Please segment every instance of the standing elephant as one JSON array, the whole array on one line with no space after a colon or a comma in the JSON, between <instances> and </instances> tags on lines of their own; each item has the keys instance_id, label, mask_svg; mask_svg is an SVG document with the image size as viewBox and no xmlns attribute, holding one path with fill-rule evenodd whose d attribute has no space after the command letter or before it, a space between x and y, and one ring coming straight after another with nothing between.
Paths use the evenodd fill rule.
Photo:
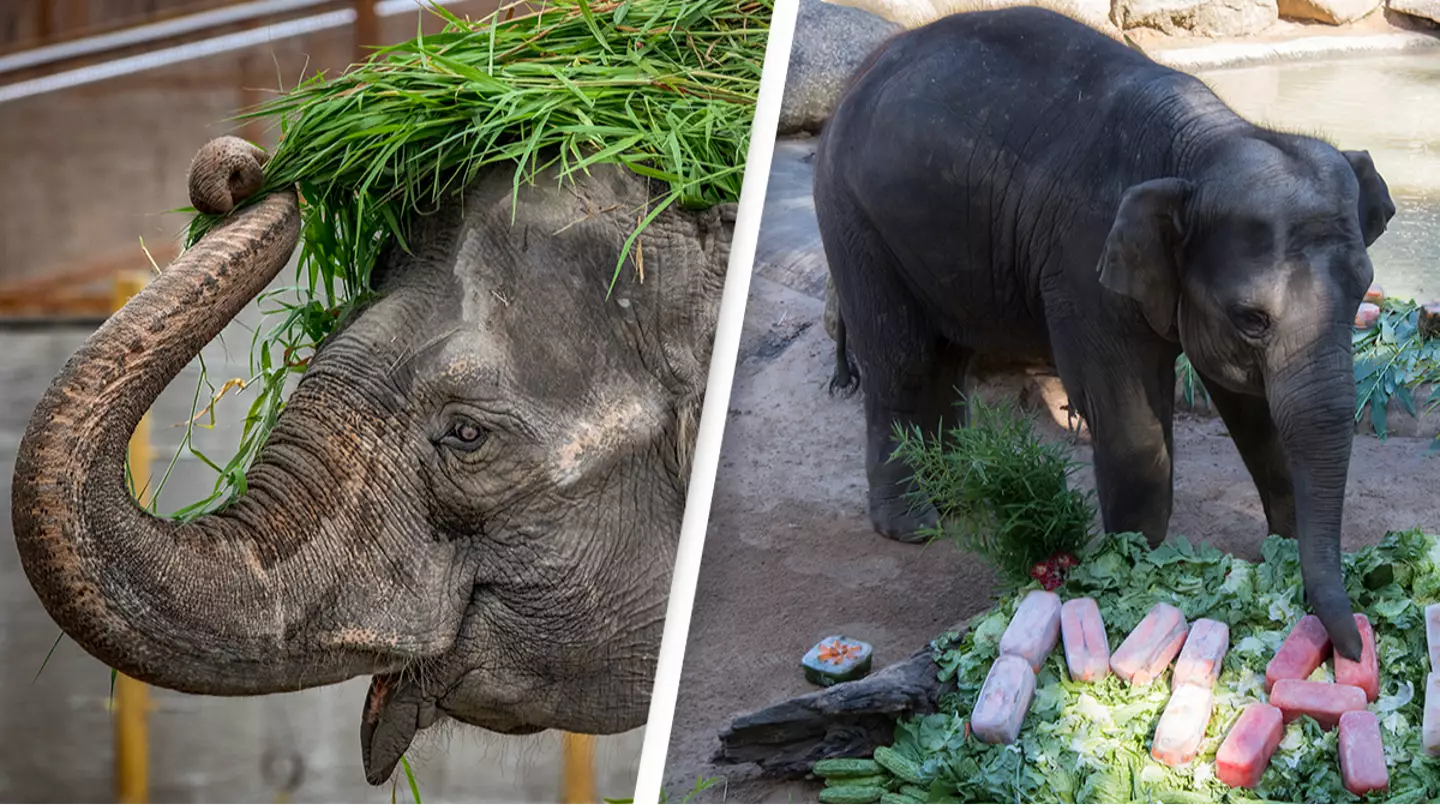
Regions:
<instances>
[{"instance_id":1,"label":"standing elephant","mask_svg":"<svg viewBox=\"0 0 1440 810\"><path fill-rule=\"evenodd\" d=\"M846 343L860 368L865 401L870 517L880 534L904 540L936 522L935 508L910 509L906 468L893 458L895 423L933 430L941 420L963 423L966 379L976 353L1048 352L1074 404L1092 430L1097 491L1105 530L1164 538L1171 513L1175 361L1183 347L1207 387L1259 490L1271 533L1298 538L1307 598L1343 656L1359 658L1360 641L1340 572L1340 531L1353 428L1352 321L1374 272L1366 252L1396 212L1385 185L1366 152L1342 152L1317 139L1265 129L1241 119L1196 78L1164 67L1098 32L1048 10L1018 7L952 16L892 38L853 79L824 132L816 160L814 192L818 221L841 309L837 377L847 376Z\"/></svg>"},{"instance_id":2,"label":"standing elephant","mask_svg":"<svg viewBox=\"0 0 1440 810\"><path fill-rule=\"evenodd\" d=\"M220 512L184 523L149 515L130 495L125 480L126 439L168 382L272 279L293 253L300 225L295 192L278 192L235 214L181 257L93 335L66 365L39 403L20 447L13 486L13 523L25 571L48 612L86 651L122 672L157 686L214 696L287 692L373 674L360 728L364 768L371 784L385 781L417 732L445 716L499 732L522 734L553 728L593 734L617 733L645 722L734 217L733 206L663 213L644 233L644 281L627 268L607 301L610 278L638 211L658 193L648 180L619 167L598 165L562 186L552 170L521 191L512 210L513 165L484 173L449 207L418 220L405 250L391 248L374 270L377 298L321 345L247 476L248 492ZM256 191L263 175L256 149L224 138L202 149L191 172L192 199L198 209L224 211Z\"/></svg>"}]
</instances>

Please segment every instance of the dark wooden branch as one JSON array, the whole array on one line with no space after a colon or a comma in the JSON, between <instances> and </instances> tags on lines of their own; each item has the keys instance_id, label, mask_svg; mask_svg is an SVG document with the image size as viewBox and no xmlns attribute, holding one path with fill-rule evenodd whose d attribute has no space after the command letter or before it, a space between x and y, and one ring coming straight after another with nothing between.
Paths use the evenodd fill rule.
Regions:
<instances>
[{"instance_id":1,"label":"dark wooden branch","mask_svg":"<svg viewBox=\"0 0 1440 810\"><path fill-rule=\"evenodd\" d=\"M720 746L712 761L718 764L757 764L765 776L790 776L808 773L815 762L823 758L868 756L876 747L892 743L896 719L937 711L939 698L954 687L938 680L938 669L928 645L905 660L889 666L862 679L796 697L737 718L720 735ZM973 619L953 628L964 634Z\"/></svg>"}]
</instances>

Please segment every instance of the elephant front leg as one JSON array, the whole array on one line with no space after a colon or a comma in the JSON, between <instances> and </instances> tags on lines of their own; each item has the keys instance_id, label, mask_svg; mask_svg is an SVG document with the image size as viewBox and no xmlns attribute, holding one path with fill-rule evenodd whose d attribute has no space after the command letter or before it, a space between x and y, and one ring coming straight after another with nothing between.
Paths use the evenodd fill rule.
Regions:
<instances>
[{"instance_id":1,"label":"elephant front leg","mask_svg":"<svg viewBox=\"0 0 1440 810\"><path fill-rule=\"evenodd\" d=\"M1129 358L1130 362L1115 357L1103 365L1097 381L1086 384L1085 413L1091 431L1096 488L1104 529L1107 533L1141 533L1154 545L1165 539L1173 505L1173 402L1174 382L1173 359L1165 360L1159 356L1137 368L1136 357Z\"/></svg>"},{"instance_id":2,"label":"elephant front leg","mask_svg":"<svg viewBox=\"0 0 1440 810\"><path fill-rule=\"evenodd\" d=\"M1280 441L1277 429L1270 415L1268 402L1262 398L1228 391L1204 375L1200 375L1207 393L1223 420L1258 490L1265 513L1269 533L1288 538L1296 537L1296 512L1289 460Z\"/></svg>"}]
</instances>

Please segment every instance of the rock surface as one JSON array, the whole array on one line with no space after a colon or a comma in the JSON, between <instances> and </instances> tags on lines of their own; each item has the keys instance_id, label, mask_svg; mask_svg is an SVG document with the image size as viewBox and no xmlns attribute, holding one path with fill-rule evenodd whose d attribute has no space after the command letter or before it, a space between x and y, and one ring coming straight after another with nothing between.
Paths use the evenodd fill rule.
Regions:
<instances>
[{"instance_id":1,"label":"rock surface","mask_svg":"<svg viewBox=\"0 0 1440 810\"><path fill-rule=\"evenodd\" d=\"M1071 17L1101 30L1113 30L1110 0L827 0L836 4L862 9L906 28L915 28L951 14L1024 5L1040 6Z\"/></svg>"},{"instance_id":2,"label":"rock surface","mask_svg":"<svg viewBox=\"0 0 1440 810\"><path fill-rule=\"evenodd\" d=\"M1388 0L1388 7L1394 11L1440 23L1440 0Z\"/></svg>"},{"instance_id":3,"label":"rock surface","mask_svg":"<svg viewBox=\"0 0 1440 810\"><path fill-rule=\"evenodd\" d=\"M1357 20L1373 12L1382 5L1381 0L1278 0L1278 9L1280 16L1288 19L1309 20L1338 25Z\"/></svg>"},{"instance_id":4,"label":"rock surface","mask_svg":"<svg viewBox=\"0 0 1440 810\"><path fill-rule=\"evenodd\" d=\"M868 12L815 0L801 0L790 58L778 129L780 135L817 131L830 114L850 76L880 43L899 30L898 26Z\"/></svg>"},{"instance_id":5,"label":"rock surface","mask_svg":"<svg viewBox=\"0 0 1440 810\"><path fill-rule=\"evenodd\" d=\"M1116 0L1113 9L1114 20L1124 29L1145 27L1156 29L1167 34L1192 34L1214 37L1240 36L1257 33L1271 26L1278 20L1279 12L1276 0L1224 0L1217 2L1210 0Z\"/></svg>"}]
</instances>

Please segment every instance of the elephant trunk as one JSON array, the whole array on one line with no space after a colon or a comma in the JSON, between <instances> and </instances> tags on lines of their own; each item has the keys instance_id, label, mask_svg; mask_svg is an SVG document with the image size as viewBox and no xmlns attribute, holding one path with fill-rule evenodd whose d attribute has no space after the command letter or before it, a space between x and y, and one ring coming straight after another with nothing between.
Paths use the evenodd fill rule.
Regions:
<instances>
[{"instance_id":1,"label":"elephant trunk","mask_svg":"<svg viewBox=\"0 0 1440 810\"><path fill-rule=\"evenodd\" d=\"M272 194L204 237L89 338L48 388L30 420L17 457L12 494L12 518L23 567L44 606L63 631L95 657L130 676L162 687L209 694L262 694L333 682L380 669L375 652L336 652L341 644L306 641L296 631L309 617L295 591L329 588L339 561L307 558L313 568L298 582L274 570L275 548L257 523L254 492L225 514L183 523L152 516L134 500L124 479L128 437L165 387L285 265L300 235L297 198L291 191ZM201 151L196 167L250 188L218 188L238 199L257 190L259 164L251 146L226 138ZM364 638L343 639L363 647Z\"/></svg>"},{"instance_id":2,"label":"elephant trunk","mask_svg":"<svg viewBox=\"0 0 1440 810\"><path fill-rule=\"evenodd\" d=\"M1329 334L1310 342L1304 351L1290 353L1291 360L1268 376L1267 393L1272 413L1290 464L1294 490L1297 536L1304 587L1308 603L1327 630L1336 651L1350 660L1360 659L1361 640L1343 580L1341 566L1341 533L1344 499L1354 432L1354 377L1348 324L1342 324L1342 341Z\"/></svg>"}]
</instances>

